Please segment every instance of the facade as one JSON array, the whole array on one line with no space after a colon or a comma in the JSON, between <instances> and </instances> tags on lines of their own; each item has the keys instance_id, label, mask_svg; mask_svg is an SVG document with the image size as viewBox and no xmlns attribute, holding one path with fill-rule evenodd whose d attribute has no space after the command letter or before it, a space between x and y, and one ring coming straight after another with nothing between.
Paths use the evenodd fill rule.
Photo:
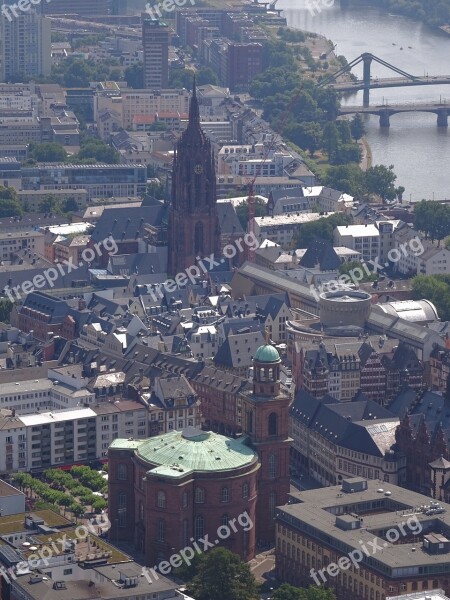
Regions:
<instances>
[{"instance_id":1,"label":"facade","mask_svg":"<svg viewBox=\"0 0 450 600\"><path fill-rule=\"evenodd\" d=\"M340 226L336 227L334 234L335 240L335 244L339 246L344 246L360 252L364 261L373 260L380 257L380 233L377 227L372 224L366 224L362 225L354 225Z\"/></svg>"},{"instance_id":2,"label":"facade","mask_svg":"<svg viewBox=\"0 0 450 600\"><path fill-rule=\"evenodd\" d=\"M188 427L181 432L176 431L142 442L123 439L116 440L111 446L109 452L109 513L112 524L111 534L114 539L132 541L138 549L145 554L146 564L153 565L167 559L176 551L190 545L192 539L198 540L208 534L211 539L216 539L218 527L226 525L232 519L246 513L251 521L255 523L255 513L258 494L257 477L260 467L257 454L247 443L245 437L234 439ZM253 558L255 553L255 528L240 528L230 537L222 541L223 545L246 560Z\"/></svg>"},{"instance_id":3,"label":"facade","mask_svg":"<svg viewBox=\"0 0 450 600\"><path fill-rule=\"evenodd\" d=\"M2 81L11 82L16 77L30 78L49 75L51 67L51 28L49 20L41 16L34 9L17 12L17 6L14 14L8 16L2 13L0 20L0 25L2 45L1 55L2 61Z\"/></svg>"},{"instance_id":4,"label":"facade","mask_svg":"<svg viewBox=\"0 0 450 600\"><path fill-rule=\"evenodd\" d=\"M257 238L260 243L267 239L278 244L285 250L291 250L295 248L295 239L299 228L303 224L315 221L323 217L318 213L294 213L296 214L277 215L272 217L268 216L254 217L254 232Z\"/></svg>"},{"instance_id":5,"label":"facade","mask_svg":"<svg viewBox=\"0 0 450 600\"><path fill-rule=\"evenodd\" d=\"M169 213L168 240L168 274L175 275L194 265L202 258L220 254L220 234L216 202L216 182L214 162L211 146L200 126L199 107L194 83L194 88L190 106L189 125L178 142L175 154L172 177L172 200Z\"/></svg>"},{"instance_id":6,"label":"facade","mask_svg":"<svg viewBox=\"0 0 450 600\"><path fill-rule=\"evenodd\" d=\"M133 197L142 196L146 189L146 166L136 164L124 165L120 164L114 165L100 164L90 165L50 164L42 163L37 166L22 169L22 189L27 190L46 190L50 193L54 190L86 190L89 200L97 198L124 197Z\"/></svg>"},{"instance_id":7,"label":"facade","mask_svg":"<svg viewBox=\"0 0 450 600\"><path fill-rule=\"evenodd\" d=\"M142 13L142 34L143 52L144 74L144 87L148 89L157 90L165 89L168 85L169 63L168 59L170 34L168 26L157 19L151 19L147 13Z\"/></svg>"},{"instance_id":8,"label":"facade","mask_svg":"<svg viewBox=\"0 0 450 600\"><path fill-rule=\"evenodd\" d=\"M431 513L429 497L375 481L354 478L343 481L342 485L302 492L301 503L292 495L292 504L277 509L276 573L279 578L294 585L304 586L321 584L333 590L338 600L363 599L383 600L388 597L423 591L428 598L430 590L441 588L449 594L448 561L450 526L450 505L441 504ZM341 558L354 556L355 551L361 554L361 561L356 563L347 558L343 569ZM378 544L376 554L370 550L370 539ZM361 552L361 544L366 540L367 553Z\"/></svg>"},{"instance_id":9,"label":"facade","mask_svg":"<svg viewBox=\"0 0 450 600\"><path fill-rule=\"evenodd\" d=\"M25 494L19 490L2 480L0 480L0 504L1 508L0 511L2 517L25 512Z\"/></svg>"},{"instance_id":10,"label":"facade","mask_svg":"<svg viewBox=\"0 0 450 600\"><path fill-rule=\"evenodd\" d=\"M347 477L358 476L401 485L406 479L406 457L392 449L396 441L395 433L399 423L399 419L377 404L361 395L361 399L352 402L336 403L329 395L320 400L304 392L297 392L289 413L289 433L293 440L291 459L291 465L294 470L300 469L325 486L336 485Z\"/></svg>"}]
</instances>

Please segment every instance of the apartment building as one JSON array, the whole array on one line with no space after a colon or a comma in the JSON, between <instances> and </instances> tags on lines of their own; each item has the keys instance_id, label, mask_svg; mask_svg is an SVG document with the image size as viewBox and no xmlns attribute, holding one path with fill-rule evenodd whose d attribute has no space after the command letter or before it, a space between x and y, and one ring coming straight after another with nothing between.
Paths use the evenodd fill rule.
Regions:
<instances>
[{"instance_id":1,"label":"apartment building","mask_svg":"<svg viewBox=\"0 0 450 600\"><path fill-rule=\"evenodd\" d=\"M1 56L2 81L12 81L18 77L30 78L49 75L51 68L51 25L49 20L41 16L33 7L27 11L21 10L10 18L2 12L0 20L0 33L2 41Z\"/></svg>"},{"instance_id":2,"label":"apartment building","mask_svg":"<svg viewBox=\"0 0 450 600\"><path fill-rule=\"evenodd\" d=\"M344 246L360 252L364 261L369 261L380 257L380 233L377 227L373 224L366 224L362 225L349 225L336 227L334 233L334 241L336 246Z\"/></svg>"},{"instance_id":3,"label":"apartment building","mask_svg":"<svg viewBox=\"0 0 450 600\"><path fill-rule=\"evenodd\" d=\"M19 231L8 233L4 232L0 232L0 260L9 260L20 251L26 249L42 256L44 255L44 233L37 231L32 230L28 231Z\"/></svg>"},{"instance_id":4,"label":"apartment building","mask_svg":"<svg viewBox=\"0 0 450 600\"><path fill-rule=\"evenodd\" d=\"M303 224L313 222L321 218L319 213L298 213L293 214L287 214L283 215L255 217L254 220L253 230L260 243L267 239L278 244L285 250L291 250L295 248L295 240L298 229Z\"/></svg>"},{"instance_id":5,"label":"apartment building","mask_svg":"<svg viewBox=\"0 0 450 600\"><path fill-rule=\"evenodd\" d=\"M199 397L184 375L179 376L158 377L155 381L151 394L145 393L141 396L148 406L149 420L149 435L152 436L163 434L172 431L180 431L188 427L200 427L201 421Z\"/></svg>"},{"instance_id":6,"label":"apartment building","mask_svg":"<svg viewBox=\"0 0 450 600\"><path fill-rule=\"evenodd\" d=\"M92 402L90 406L76 406L46 412L38 411L28 414L5 416L0 417L1 426L0 435L0 442L5 451L0 458L0 473L6 473L21 470L42 470L55 466L100 460L106 456L108 448L114 439L118 437L129 439L130 437L145 439L148 435L148 418L145 406L132 400L112 397L111 400ZM53 396L56 392L51 388L46 392Z\"/></svg>"},{"instance_id":7,"label":"apartment building","mask_svg":"<svg viewBox=\"0 0 450 600\"><path fill-rule=\"evenodd\" d=\"M406 457L391 450L396 441L395 433L400 421L397 417L381 406L361 395L361 400L350 402L337 403L331 396L326 396L320 400L303 391L298 391L290 409L289 418L289 435L293 439L292 454L292 467L303 471L325 486L336 485L349 476L357 476L399 484L405 483L406 477Z\"/></svg>"},{"instance_id":8,"label":"apartment building","mask_svg":"<svg viewBox=\"0 0 450 600\"><path fill-rule=\"evenodd\" d=\"M363 599L383 600L389 596L411 594L422 590L428 598L430 590L440 588L449 594L448 555L450 548L450 505L441 502L430 505L429 497L389 484L357 478L343 480L342 485L302 492L301 502L292 494L292 504L277 508L276 521L276 543L275 556L277 577L296 586L305 586L323 584L334 592L338 600ZM382 550L362 552L361 545L365 540L374 542ZM348 558L354 551L361 555L361 560L355 563Z\"/></svg>"}]
</instances>

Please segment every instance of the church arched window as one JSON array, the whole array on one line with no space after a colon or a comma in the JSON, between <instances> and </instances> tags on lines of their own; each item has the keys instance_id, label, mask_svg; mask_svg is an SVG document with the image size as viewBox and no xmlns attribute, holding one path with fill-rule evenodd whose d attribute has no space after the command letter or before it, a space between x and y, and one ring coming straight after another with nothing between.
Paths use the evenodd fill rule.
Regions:
<instances>
[{"instance_id":1,"label":"church arched window","mask_svg":"<svg viewBox=\"0 0 450 600\"><path fill-rule=\"evenodd\" d=\"M268 434L269 436L273 436L277 435L277 415L275 412L271 412L268 418Z\"/></svg>"},{"instance_id":2,"label":"church arched window","mask_svg":"<svg viewBox=\"0 0 450 600\"><path fill-rule=\"evenodd\" d=\"M194 231L194 253L196 254L201 253L203 252L204 244L204 230L203 225L200 221L196 223Z\"/></svg>"}]
</instances>

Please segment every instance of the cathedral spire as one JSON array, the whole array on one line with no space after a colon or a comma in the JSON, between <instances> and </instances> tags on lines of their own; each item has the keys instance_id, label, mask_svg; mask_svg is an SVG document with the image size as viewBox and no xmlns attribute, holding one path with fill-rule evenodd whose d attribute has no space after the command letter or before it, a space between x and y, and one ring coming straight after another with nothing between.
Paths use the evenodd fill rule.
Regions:
<instances>
[{"instance_id":1,"label":"cathedral spire","mask_svg":"<svg viewBox=\"0 0 450 600\"><path fill-rule=\"evenodd\" d=\"M196 125L200 123L200 119L199 108L196 90L196 78L194 74L192 92L192 97L190 102L189 115L189 125Z\"/></svg>"}]
</instances>

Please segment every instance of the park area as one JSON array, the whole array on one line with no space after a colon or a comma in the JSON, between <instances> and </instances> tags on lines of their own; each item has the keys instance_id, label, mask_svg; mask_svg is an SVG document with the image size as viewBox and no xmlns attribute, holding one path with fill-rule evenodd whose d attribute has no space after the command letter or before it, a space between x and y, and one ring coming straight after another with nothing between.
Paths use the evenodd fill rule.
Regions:
<instances>
[{"instance_id":1,"label":"park area","mask_svg":"<svg viewBox=\"0 0 450 600\"><path fill-rule=\"evenodd\" d=\"M100 514L107 508L107 467L106 464L101 472L95 470L87 466L73 466L69 472L58 469L47 469L40 478L35 477L27 473L17 473L11 476L12 483L26 494L28 510L42 510L49 509L54 510L57 506L65 517L67 512L71 513L74 520Z\"/></svg>"}]
</instances>

